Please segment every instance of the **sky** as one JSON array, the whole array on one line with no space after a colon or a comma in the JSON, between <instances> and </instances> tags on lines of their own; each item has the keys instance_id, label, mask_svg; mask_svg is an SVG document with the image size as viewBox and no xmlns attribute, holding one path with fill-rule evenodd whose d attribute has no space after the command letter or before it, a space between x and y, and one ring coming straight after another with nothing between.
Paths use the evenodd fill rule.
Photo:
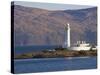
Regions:
<instances>
[{"instance_id":1,"label":"sky","mask_svg":"<svg viewBox=\"0 0 100 75\"><path fill-rule=\"evenodd\" d=\"M28 7L32 7L45 9L50 10L71 10L84 9L93 7L97 7L96 6L92 6L82 5L78 5L66 4L62 4L50 3L46 3L34 2L20 1L14 1L14 4L19 5L25 6Z\"/></svg>"}]
</instances>

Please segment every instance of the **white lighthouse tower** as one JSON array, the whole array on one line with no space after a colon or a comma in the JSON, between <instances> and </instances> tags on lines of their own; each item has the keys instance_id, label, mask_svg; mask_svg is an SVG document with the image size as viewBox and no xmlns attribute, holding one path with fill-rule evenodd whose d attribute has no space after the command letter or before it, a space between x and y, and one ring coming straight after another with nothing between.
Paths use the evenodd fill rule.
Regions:
<instances>
[{"instance_id":1,"label":"white lighthouse tower","mask_svg":"<svg viewBox=\"0 0 100 75\"><path fill-rule=\"evenodd\" d=\"M67 42L66 40L67 44L67 48L70 47L70 26L68 22L66 26L65 24L65 30L67 34Z\"/></svg>"},{"instance_id":2,"label":"white lighthouse tower","mask_svg":"<svg viewBox=\"0 0 100 75\"><path fill-rule=\"evenodd\" d=\"M67 27L67 47L70 47L70 26L68 22Z\"/></svg>"},{"instance_id":3,"label":"white lighthouse tower","mask_svg":"<svg viewBox=\"0 0 100 75\"><path fill-rule=\"evenodd\" d=\"M69 50L73 50L77 51L84 50L90 50L91 49L91 45L90 44L85 42L86 41L77 41L77 43L72 46L71 47L70 40L70 24L68 22L65 26L65 33L66 31L65 41L64 48L67 48ZM95 50L96 50L96 49L95 48Z\"/></svg>"}]
</instances>

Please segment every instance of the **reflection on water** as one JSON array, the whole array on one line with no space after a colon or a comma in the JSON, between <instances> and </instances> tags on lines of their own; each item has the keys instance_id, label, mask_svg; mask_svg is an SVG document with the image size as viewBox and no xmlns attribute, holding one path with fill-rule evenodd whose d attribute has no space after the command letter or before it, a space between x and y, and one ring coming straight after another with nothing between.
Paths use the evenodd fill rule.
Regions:
<instances>
[{"instance_id":1,"label":"reflection on water","mask_svg":"<svg viewBox=\"0 0 100 75\"><path fill-rule=\"evenodd\" d=\"M21 73L36 72L40 72L55 71L59 71L68 70L72 70L87 69L92 69L97 68L97 58L95 57L71 57L67 58L45 58L31 59L24 59L14 60L14 64L15 68L14 71L15 69L15 73Z\"/></svg>"}]
</instances>

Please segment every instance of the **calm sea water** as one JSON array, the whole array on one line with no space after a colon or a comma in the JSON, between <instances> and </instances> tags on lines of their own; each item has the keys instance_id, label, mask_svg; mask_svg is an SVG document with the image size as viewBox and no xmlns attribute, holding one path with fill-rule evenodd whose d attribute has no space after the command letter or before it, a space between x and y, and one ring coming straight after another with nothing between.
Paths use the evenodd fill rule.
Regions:
<instances>
[{"instance_id":1,"label":"calm sea water","mask_svg":"<svg viewBox=\"0 0 100 75\"><path fill-rule=\"evenodd\" d=\"M19 46L15 47L15 51L14 49L15 54L19 54L26 53L34 51L40 51L44 50L53 49L60 47L60 45L42 45L38 46Z\"/></svg>"},{"instance_id":2,"label":"calm sea water","mask_svg":"<svg viewBox=\"0 0 100 75\"><path fill-rule=\"evenodd\" d=\"M14 67L15 65L14 69L15 73L25 73L34 72L32 73L37 72L42 72L57 71L72 70L88 69L93 69L97 68L97 58L95 57L71 57L73 58L69 57L71 58L46 58L32 59L18 59L14 60Z\"/></svg>"}]
</instances>

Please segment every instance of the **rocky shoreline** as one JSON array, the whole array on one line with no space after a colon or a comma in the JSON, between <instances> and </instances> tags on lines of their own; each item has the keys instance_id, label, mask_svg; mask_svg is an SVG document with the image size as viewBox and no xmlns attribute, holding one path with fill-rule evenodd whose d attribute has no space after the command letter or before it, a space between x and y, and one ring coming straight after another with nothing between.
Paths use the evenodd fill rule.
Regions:
<instances>
[{"instance_id":1,"label":"rocky shoreline","mask_svg":"<svg viewBox=\"0 0 100 75\"><path fill-rule=\"evenodd\" d=\"M67 50L63 50L49 51L45 51L47 50L40 52L33 52L29 53L19 54L14 56L14 59L23 59L36 58L54 58L67 57L78 57L91 56L97 56L97 50L81 51L75 51L69 50L71 51Z\"/></svg>"}]
</instances>

